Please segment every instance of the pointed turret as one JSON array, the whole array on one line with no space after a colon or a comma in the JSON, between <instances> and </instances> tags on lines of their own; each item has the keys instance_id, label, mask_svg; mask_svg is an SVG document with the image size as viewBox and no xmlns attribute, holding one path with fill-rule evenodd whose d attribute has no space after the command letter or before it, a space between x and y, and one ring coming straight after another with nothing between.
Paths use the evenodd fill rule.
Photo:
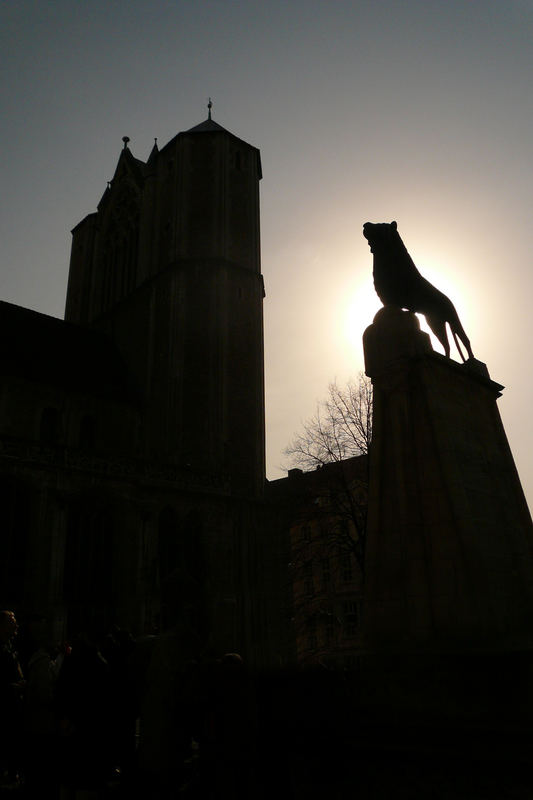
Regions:
<instances>
[{"instance_id":1,"label":"pointed turret","mask_svg":"<svg viewBox=\"0 0 533 800\"><path fill-rule=\"evenodd\" d=\"M155 164L157 160L159 153L159 149L157 143L157 136L154 140L154 144L151 151L148 159L146 163L147 171L149 171Z\"/></svg>"}]
</instances>

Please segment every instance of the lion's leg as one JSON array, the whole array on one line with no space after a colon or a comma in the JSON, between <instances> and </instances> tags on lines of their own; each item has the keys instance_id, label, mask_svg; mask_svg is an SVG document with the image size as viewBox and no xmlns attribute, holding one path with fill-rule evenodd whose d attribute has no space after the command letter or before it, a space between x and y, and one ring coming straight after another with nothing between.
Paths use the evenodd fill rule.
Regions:
<instances>
[{"instance_id":1,"label":"lion's leg","mask_svg":"<svg viewBox=\"0 0 533 800\"><path fill-rule=\"evenodd\" d=\"M449 358L450 356L450 347L446 330L446 321L439 317L429 315L426 315L426 320L430 328L444 348L445 356Z\"/></svg>"},{"instance_id":2,"label":"lion's leg","mask_svg":"<svg viewBox=\"0 0 533 800\"><path fill-rule=\"evenodd\" d=\"M456 343L459 349L457 342L457 335L465 347L470 358L474 359L474 357L470 342L458 318L454 325L450 324Z\"/></svg>"},{"instance_id":3,"label":"lion's leg","mask_svg":"<svg viewBox=\"0 0 533 800\"><path fill-rule=\"evenodd\" d=\"M462 350L460 346L458 337L453 327L450 326L453 338L458 351L461 358L464 363L466 360L463 354Z\"/></svg>"}]
</instances>

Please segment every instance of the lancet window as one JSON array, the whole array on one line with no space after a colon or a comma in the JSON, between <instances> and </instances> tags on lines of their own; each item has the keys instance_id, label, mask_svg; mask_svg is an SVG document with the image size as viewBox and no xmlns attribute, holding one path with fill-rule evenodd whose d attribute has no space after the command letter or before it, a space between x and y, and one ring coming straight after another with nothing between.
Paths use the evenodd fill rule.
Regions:
<instances>
[{"instance_id":1,"label":"lancet window","mask_svg":"<svg viewBox=\"0 0 533 800\"><path fill-rule=\"evenodd\" d=\"M138 198L132 187L124 187L104 226L101 262L103 275L101 304L102 312L110 308L130 293L135 287L137 279L138 242L139 234L139 217Z\"/></svg>"}]
</instances>

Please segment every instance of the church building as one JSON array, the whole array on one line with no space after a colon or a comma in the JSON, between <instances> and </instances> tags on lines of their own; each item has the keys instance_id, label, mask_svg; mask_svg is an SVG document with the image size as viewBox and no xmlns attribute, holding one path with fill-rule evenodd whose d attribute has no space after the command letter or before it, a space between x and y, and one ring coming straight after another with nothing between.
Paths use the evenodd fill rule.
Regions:
<instances>
[{"instance_id":1,"label":"church building","mask_svg":"<svg viewBox=\"0 0 533 800\"><path fill-rule=\"evenodd\" d=\"M283 538L265 499L265 454L262 304L264 292L260 261L259 184L262 170L259 151L214 122L210 109L207 121L178 134L161 149L155 144L146 162L133 156L126 136L115 172L95 210L74 227L64 322L8 303L0 303L2 334L0 429L1 514L0 607L15 609L19 615L44 614L57 640L88 628L104 632L115 624L139 634L179 628L198 648L221 652L238 650L257 663L284 659L280 649L282 606Z\"/></svg>"}]
</instances>

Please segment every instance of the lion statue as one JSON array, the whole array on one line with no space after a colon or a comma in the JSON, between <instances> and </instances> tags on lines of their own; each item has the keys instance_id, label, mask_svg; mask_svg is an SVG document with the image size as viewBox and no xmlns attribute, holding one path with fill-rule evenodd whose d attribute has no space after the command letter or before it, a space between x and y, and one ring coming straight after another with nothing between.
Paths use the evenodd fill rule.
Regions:
<instances>
[{"instance_id":1,"label":"lion statue","mask_svg":"<svg viewBox=\"0 0 533 800\"><path fill-rule=\"evenodd\" d=\"M446 357L450 357L450 348L445 323L449 324L454 340L462 360L466 360L459 345L458 337L467 351L469 358L474 358L469 340L462 326L455 308L450 299L422 277L410 256L397 230L397 222L388 223L374 223L366 222L363 227L363 233L369 244L373 257L373 275L376 292L384 305L395 305L424 315L430 328L444 348Z\"/></svg>"}]
</instances>

